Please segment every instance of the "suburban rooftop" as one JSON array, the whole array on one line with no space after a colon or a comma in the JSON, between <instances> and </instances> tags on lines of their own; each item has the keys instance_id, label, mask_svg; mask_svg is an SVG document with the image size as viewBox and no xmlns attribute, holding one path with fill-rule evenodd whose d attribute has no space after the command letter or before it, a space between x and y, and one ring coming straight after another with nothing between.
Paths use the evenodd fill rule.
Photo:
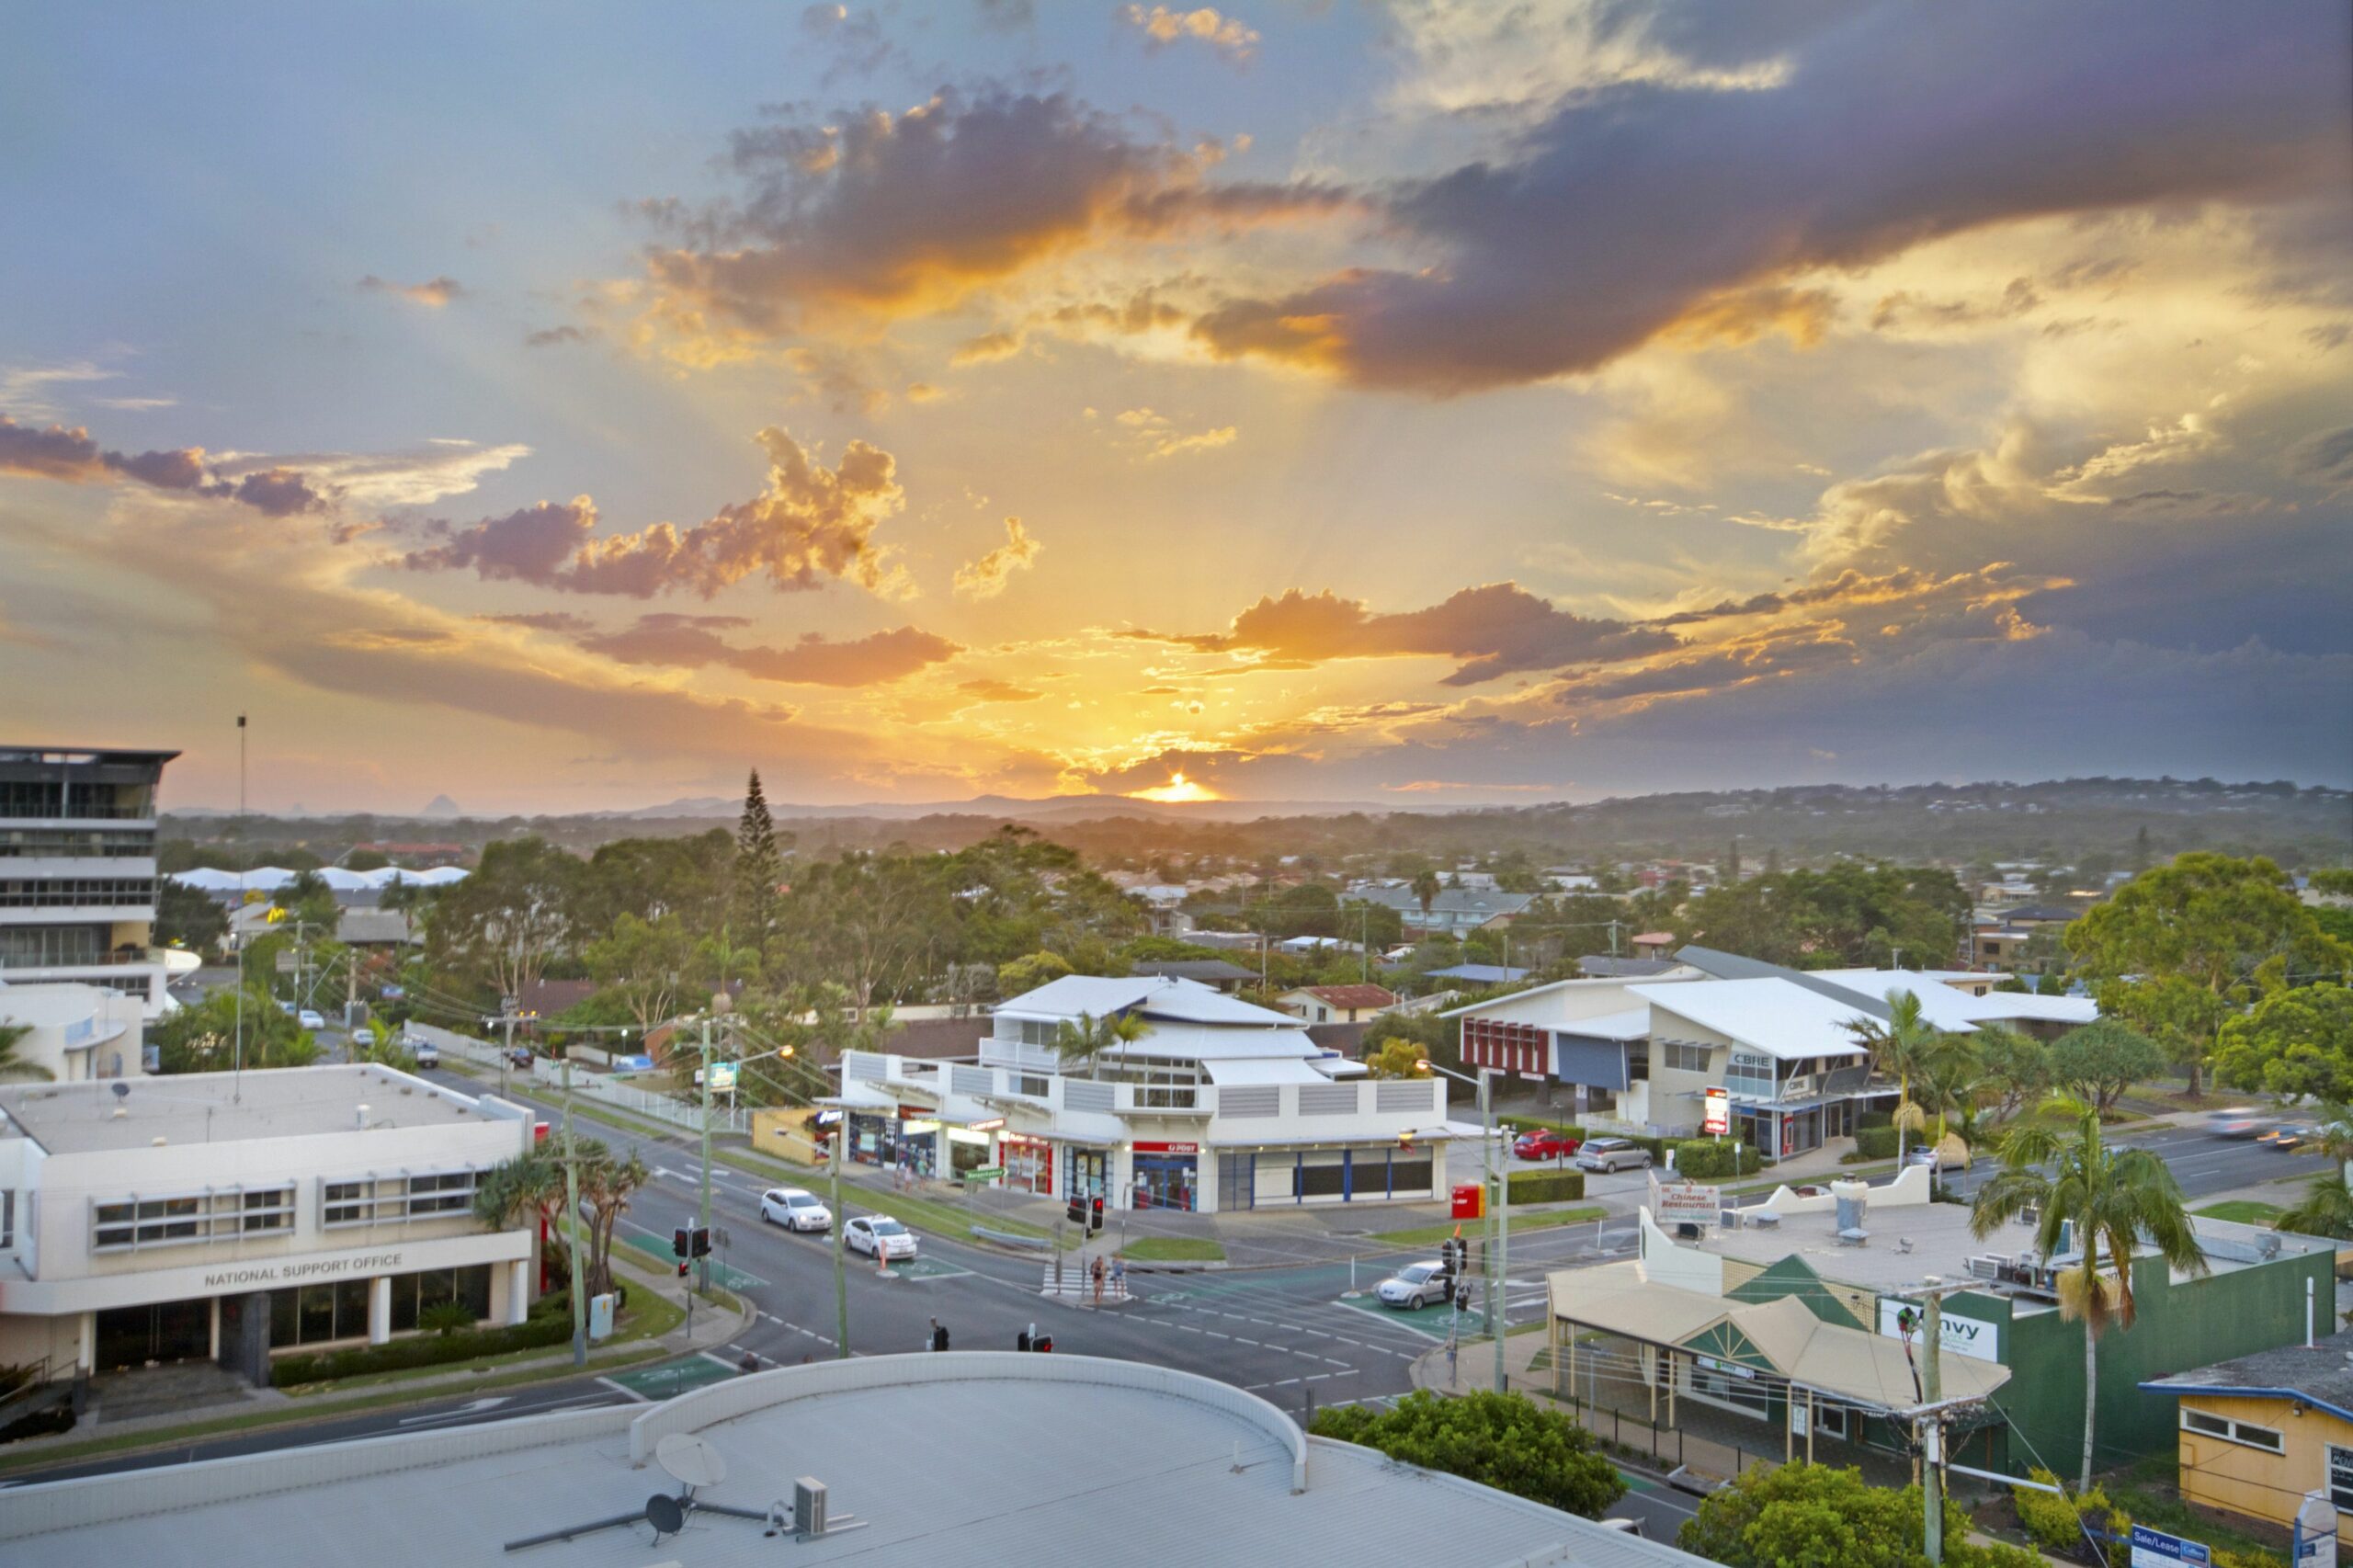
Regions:
<instances>
[{"instance_id":1,"label":"suburban rooftop","mask_svg":"<svg viewBox=\"0 0 2353 1568\"><path fill-rule=\"evenodd\" d=\"M30 1085L0 1089L0 1137L27 1136L51 1154L149 1147L155 1143L220 1142L428 1125L452 1126L493 1119L472 1099L386 1067L369 1063Z\"/></svg>"}]
</instances>

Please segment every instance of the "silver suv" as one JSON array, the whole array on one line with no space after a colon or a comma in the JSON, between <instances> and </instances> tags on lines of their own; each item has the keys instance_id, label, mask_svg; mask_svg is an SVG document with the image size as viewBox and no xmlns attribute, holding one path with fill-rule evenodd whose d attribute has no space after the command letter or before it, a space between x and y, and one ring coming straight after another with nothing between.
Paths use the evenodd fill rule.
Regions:
<instances>
[{"instance_id":1,"label":"silver suv","mask_svg":"<svg viewBox=\"0 0 2353 1568\"><path fill-rule=\"evenodd\" d=\"M1654 1162L1650 1152L1622 1138L1606 1137L1587 1141L1580 1148L1574 1159L1576 1167L1590 1172L1611 1173L1620 1170L1648 1168Z\"/></svg>"}]
</instances>

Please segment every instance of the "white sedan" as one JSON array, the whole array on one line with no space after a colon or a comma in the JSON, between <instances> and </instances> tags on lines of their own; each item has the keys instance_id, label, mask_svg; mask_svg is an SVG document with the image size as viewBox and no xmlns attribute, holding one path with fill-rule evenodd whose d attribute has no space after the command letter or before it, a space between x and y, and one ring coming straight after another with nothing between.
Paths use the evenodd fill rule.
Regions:
<instances>
[{"instance_id":1,"label":"white sedan","mask_svg":"<svg viewBox=\"0 0 2353 1568\"><path fill-rule=\"evenodd\" d=\"M760 1203L760 1214L764 1221L781 1224L797 1233L830 1231L834 1219L829 1209L812 1193L800 1188L781 1187L764 1192Z\"/></svg>"},{"instance_id":2,"label":"white sedan","mask_svg":"<svg viewBox=\"0 0 2353 1568\"><path fill-rule=\"evenodd\" d=\"M850 1249L886 1259L914 1258L916 1255L916 1237L895 1219L883 1215L852 1218L843 1227L844 1242Z\"/></svg>"}]
</instances>

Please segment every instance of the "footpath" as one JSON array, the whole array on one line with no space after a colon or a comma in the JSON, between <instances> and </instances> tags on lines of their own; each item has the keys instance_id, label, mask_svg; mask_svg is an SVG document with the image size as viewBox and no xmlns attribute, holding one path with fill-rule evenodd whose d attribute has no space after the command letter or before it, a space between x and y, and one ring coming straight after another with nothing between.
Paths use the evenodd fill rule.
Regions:
<instances>
[{"instance_id":1,"label":"footpath","mask_svg":"<svg viewBox=\"0 0 2353 1568\"><path fill-rule=\"evenodd\" d=\"M311 1391L248 1387L226 1375L189 1387L187 1400L172 1400L168 1411L152 1411L156 1400L118 1395L112 1403L141 1414L108 1415L108 1397L101 1393L69 1431L16 1441L0 1449L0 1472L181 1446L204 1438L341 1418L476 1393L502 1392L529 1384L639 1369L724 1346L740 1337L752 1323L753 1308L739 1300L696 1299L688 1325L687 1286L674 1277L642 1267L618 1250L612 1263L633 1298L644 1293L665 1302L678 1314L676 1324L657 1335L590 1345L585 1367L574 1367L569 1343L487 1365L456 1364L361 1377ZM174 1371L160 1368L153 1373L131 1373L114 1384L119 1390L137 1390L139 1380Z\"/></svg>"}]
</instances>

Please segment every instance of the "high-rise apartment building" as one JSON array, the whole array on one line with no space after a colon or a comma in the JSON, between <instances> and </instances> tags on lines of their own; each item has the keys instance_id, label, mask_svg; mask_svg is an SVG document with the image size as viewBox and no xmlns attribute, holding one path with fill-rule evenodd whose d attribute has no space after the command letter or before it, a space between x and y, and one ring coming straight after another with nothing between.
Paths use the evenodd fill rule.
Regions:
<instances>
[{"instance_id":1,"label":"high-rise apartment building","mask_svg":"<svg viewBox=\"0 0 2353 1568\"><path fill-rule=\"evenodd\" d=\"M0 983L78 982L139 996L150 1018L166 1006L165 960L153 944L157 910L156 813L160 773L178 752L0 745Z\"/></svg>"}]
</instances>

